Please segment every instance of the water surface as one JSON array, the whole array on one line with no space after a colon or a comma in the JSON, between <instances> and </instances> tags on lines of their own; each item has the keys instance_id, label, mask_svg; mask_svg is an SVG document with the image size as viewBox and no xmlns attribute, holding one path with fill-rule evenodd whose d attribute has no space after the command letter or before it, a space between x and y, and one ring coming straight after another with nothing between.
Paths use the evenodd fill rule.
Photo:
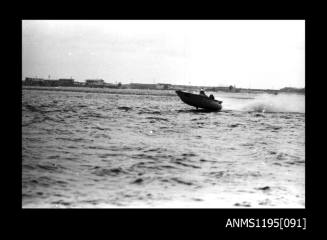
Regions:
<instances>
[{"instance_id":1,"label":"water surface","mask_svg":"<svg viewBox=\"0 0 327 240\"><path fill-rule=\"evenodd\" d=\"M305 136L304 95L283 95L224 93L213 93L217 99L223 100L223 110L219 112L209 112L197 111L181 102L177 96L169 94L147 94L117 94L31 90L23 90L22 109L22 200L23 207L72 207L206 207L227 208L240 207L304 207L304 179L305 160L304 156Z\"/></svg>"}]
</instances>

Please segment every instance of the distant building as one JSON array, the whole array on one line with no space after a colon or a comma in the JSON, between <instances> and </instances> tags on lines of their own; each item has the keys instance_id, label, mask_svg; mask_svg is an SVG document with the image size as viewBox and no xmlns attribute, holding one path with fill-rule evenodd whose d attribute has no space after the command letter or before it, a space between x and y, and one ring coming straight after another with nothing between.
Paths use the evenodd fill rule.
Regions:
<instances>
[{"instance_id":1,"label":"distant building","mask_svg":"<svg viewBox=\"0 0 327 240\"><path fill-rule=\"evenodd\" d=\"M157 89L156 86L156 84L150 84L134 83L130 83L128 86L128 88L135 89Z\"/></svg>"},{"instance_id":2,"label":"distant building","mask_svg":"<svg viewBox=\"0 0 327 240\"><path fill-rule=\"evenodd\" d=\"M159 83L156 85L156 89L160 89L165 90L169 89L171 86L171 84L167 84Z\"/></svg>"},{"instance_id":3,"label":"distant building","mask_svg":"<svg viewBox=\"0 0 327 240\"><path fill-rule=\"evenodd\" d=\"M90 79L86 80L86 81L85 85L89 87L104 87L105 85L105 83L103 79Z\"/></svg>"},{"instance_id":4,"label":"distant building","mask_svg":"<svg viewBox=\"0 0 327 240\"><path fill-rule=\"evenodd\" d=\"M47 80L43 80L42 85L43 86L58 86L58 80L48 79Z\"/></svg>"},{"instance_id":5,"label":"distant building","mask_svg":"<svg viewBox=\"0 0 327 240\"><path fill-rule=\"evenodd\" d=\"M40 78L32 78L26 77L24 83L24 85L33 86L41 86L43 83L44 79Z\"/></svg>"},{"instance_id":6,"label":"distant building","mask_svg":"<svg viewBox=\"0 0 327 240\"><path fill-rule=\"evenodd\" d=\"M85 83L84 82L80 82L74 81L74 86L85 86Z\"/></svg>"},{"instance_id":7,"label":"distant building","mask_svg":"<svg viewBox=\"0 0 327 240\"><path fill-rule=\"evenodd\" d=\"M59 79L58 82L58 86L73 86L74 84L74 79L70 78L71 79Z\"/></svg>"}]
</instances>

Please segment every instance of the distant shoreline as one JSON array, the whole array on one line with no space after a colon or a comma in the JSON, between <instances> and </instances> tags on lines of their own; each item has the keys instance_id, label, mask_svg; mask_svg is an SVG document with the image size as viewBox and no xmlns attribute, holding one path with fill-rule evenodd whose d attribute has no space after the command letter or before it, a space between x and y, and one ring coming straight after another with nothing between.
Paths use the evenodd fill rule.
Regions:
<instances>
[{"instance_id":1,"label":"distant shoreline","mask_svg":"<svg viewBox=\"0 0 327 240\"><path fill-rule=\"evenodd\" d=\"M115 94L137 95L152 95L163 96L161 95L170 96L176 96L175 91L173 90L158 90L148 89L150 90L144 89L123 89L103 88L99 88L77 87L55 87L33 86L24 86L23 85L22 90L33 90L54 91L75 92L94 93Z\"/></svg>"},{"instance_id":2,"label":"distant shoreline","mask_svg":"<svg viewBox=\"0 0 327 240\"><path fill-rule=\"evenodd\" d=\"M165 90L159 89L145 89L123 88L107 88L85 87L68 87L60 86L56 87L48 86L26 86L22 85L22 90L34 90L55 91L74 92L97 93L114 94L137 95L172 96L176 96L175 91L177 89L169 89ZM211 92L236 93L259 93L276 94L285 93L305 95L304 91L298 92L300 91L294 91L290 90L286 91L276 90L273 92L270 90L246 89L239 89L239 91L229 91L217 89L208 88L204 91ZM189 89L177 88L187 91L196 91L199 89Z\"/></svg>"}]
</instances>

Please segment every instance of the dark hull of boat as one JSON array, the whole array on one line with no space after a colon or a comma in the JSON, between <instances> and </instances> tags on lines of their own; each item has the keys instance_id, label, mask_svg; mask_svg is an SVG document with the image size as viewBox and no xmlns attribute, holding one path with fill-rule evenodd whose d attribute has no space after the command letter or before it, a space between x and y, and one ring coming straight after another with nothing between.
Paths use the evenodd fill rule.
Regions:
<instances>
[{"instance_id":1,"label":"dark hull of boat","mask_svg":"<svg viewBox=\"0 0 327 240\"><path fill-rule=\"evenodd\" d=\"M222 108L221 101L214 100L209 98L209 97L203 95L195 94L190 93L181 91L182 90L177 90L176 93L180 98L183 102L191 106L193 106L199 108L205 109L213 111L220 111Z\"/></svg>"}]
</instances>

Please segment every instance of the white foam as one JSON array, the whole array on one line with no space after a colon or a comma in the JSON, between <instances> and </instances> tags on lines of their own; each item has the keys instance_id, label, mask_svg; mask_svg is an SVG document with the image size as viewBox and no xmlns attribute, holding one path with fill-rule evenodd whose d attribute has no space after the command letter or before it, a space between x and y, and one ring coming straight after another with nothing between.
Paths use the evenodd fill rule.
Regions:
<instances>
[{"instance_id":1,"label":"white foam","mask_svg":"<svg viewBox=\"0 0 327 240\"><path fill-rule=\"evenodd\" d=\"M225 97L223 104L223 108L226 110L251 111L256 112L276 112L305 113L305 96L298 94L280 94L276 95L266 94L261 94L259 95L253 96L253 99L249 98L247 99L241 98L237 99L230 97Z\"/></svg>"}]
</instances>

